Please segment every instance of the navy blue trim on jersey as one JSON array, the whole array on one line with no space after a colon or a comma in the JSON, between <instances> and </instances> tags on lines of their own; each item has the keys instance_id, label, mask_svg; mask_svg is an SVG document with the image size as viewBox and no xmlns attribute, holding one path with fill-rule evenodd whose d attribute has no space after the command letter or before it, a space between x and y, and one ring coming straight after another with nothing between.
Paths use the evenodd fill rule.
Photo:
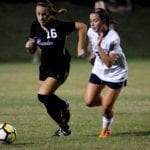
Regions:
<instances>
[{"instance_id":1,"label":"navy blue trim on jersey","mask_svg":"<svg viewBox=\"0 0 150 150\"><path fill-rule=\"evenodd\" d=\"M96 74L91 73L90 77L89 82L95 84L100 84L107 85L109 87L113 89L118 89L127 85L127 80L126 80L122 82L114 83L116 82L110 82L102 80L95 75Z\"/></svg>"}]
</instances>

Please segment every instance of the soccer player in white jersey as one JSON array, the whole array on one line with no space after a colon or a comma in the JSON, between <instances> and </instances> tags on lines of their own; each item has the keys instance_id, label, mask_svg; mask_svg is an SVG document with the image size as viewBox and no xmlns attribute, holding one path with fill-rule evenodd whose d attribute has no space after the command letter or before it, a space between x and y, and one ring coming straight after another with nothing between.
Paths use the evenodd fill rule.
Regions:
<instances>
[{"instance_id":1,"label":"soccer player in white jersey","mask_svg":"<svg viewBox=\"0 0 150 150\"><path fill-rule=\"evenodd\" d=\"M102 106L102 129L99 135L99 138L104 138L108 137L112 134L111 125L113 122L114 118L114 114L113 110L114 108L114 104L120 93L124 85L125 86L126 85L128 73L128 68L125 56L120 45L120 38L118 34L117 34L115 30L109 28L109 18L105 10L100 8L99 8L92 11L89 16L90 16L90 23L91 27L89 29L87 34L89 39L90 44L93 51L93 52L96 56L91 73L88 85L87 86L84 96L85 103L88 107L101 106ZM103 95L101 94L104 88L105 88Z\"/></svg>"}]
</instances>

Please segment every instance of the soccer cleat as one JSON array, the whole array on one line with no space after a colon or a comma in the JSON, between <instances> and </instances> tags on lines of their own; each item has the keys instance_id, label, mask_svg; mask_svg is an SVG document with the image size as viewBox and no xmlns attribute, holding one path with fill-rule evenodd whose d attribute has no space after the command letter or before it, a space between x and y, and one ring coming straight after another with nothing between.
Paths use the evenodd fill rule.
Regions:
<instances>
[{"instance_id":1,"label":"soccer cleat","mask_svg":"<svg viewBox=\"0 0 150 150\"><path fill-rule=\"evenodd\" d=\"M67 100L65 100L66 105L65 108L64 108L61 110L62 114L62 119L63 123L68 123L70 119L70 114L69 105L69 101Z\"/></svg>"},{"instance_id":2,"label":"soccer cleat","mask_svg":"<svg viewBox=\"0 0 150 150\"><path fill-rule=\"evenodd\" d=\"M68 129L65 131L60 128L60 129L57 130L53 136L59 136L57 137L64 136L69 136L71 133L71 129Z\"/></svg>"},{"instance_id":3,"label":"soccer cleat","mask_svg":"<svg viewBox=\"0 0 150 150\"><path fill-rule=\"evenodd\" d=\"M112 132L111 130L106 129L102 129L102 130L99 135L99 138L106 138L110 136L111 136Z\"/></svg>"}]
</instances>

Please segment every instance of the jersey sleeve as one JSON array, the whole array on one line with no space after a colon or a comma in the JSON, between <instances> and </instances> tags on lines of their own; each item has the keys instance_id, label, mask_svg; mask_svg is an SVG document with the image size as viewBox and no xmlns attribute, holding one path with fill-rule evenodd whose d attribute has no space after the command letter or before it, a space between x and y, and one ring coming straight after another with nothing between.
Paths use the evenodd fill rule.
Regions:
<instances>
[{"instance_id":1,"label":"jersey sleeve","mask_svg":"<svg viewBox=\"0 0 150 150\"><path fill-rule=\"evenodd\" d=\"M112 53L117 54L121 52L122 52L122 50L120 46L120 38L117 34L115 35L114 36L111 42L110 43L109 49L109 53Z\"/></svg>"},{"instance_id":2,"label":"jersey sleeve","mask_svg":"<svg viewBox=\"0 0 150 150\"><path fill-rule=\"evenodd\" d=\"M91 36L89 35L93 34L91 32L91 28L89 28L87 32L87 36L90 43L91 41Z\"/></svg>"},{"instance_id":3,"label":"jersey sleeve","mask_svg":"<svg viewBox=\"0 0 150 150\"><path fill-rule=\"evenodd\" d=\"M34 21L31 25L30 32L30 36L29 34L30 38L34 38L35 36L35 23Z\"/></svg>"},{"instance_id":4,"label":"jersey sleeve","mask_svg":"<svg viewBox=\"0 0 150 150\"><path fill-rule=\"evenodd\" d=\"M72 32L75 31L75 22L61 22L60 27L61 25L61 30L67 34L65 35L67 35Z\"/></svg>"},{"instance_id":5,"label":"jersey sleeve","mask_svg":"<svg viewBox=\"0 0 150 150\"><path fill-rule=\"evenodd\" d=\"M35 20L31 25L30 29L29 38L36 38L37 36L37 31L39 31L40 26L37 20Z\"/></svg>"},{"instance_id":6,"label":"jersey sleeve","mask_svg":"<svg viewBox=\"0 0 150 150\"><path fill-rule=\"evenodd\" d=\"M109 51L112 52L114 51L115 52L119 45L120 45L118 40L116 40L110 43Z\"/></svg>"}]
</instances>

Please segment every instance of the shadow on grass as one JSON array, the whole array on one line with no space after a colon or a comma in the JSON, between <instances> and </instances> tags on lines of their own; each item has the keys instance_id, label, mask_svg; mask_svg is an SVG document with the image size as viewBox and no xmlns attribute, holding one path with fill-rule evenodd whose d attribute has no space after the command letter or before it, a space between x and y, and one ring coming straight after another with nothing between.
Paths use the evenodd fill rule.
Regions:
<instances>
[{"instance_id":1,"label":"shadow on grass","mask_svg":"<svg viewBox=\"0 0 150 150\"><path fill-rule=\"evenodd\" d=\"M9 147L11 146L11 147L16 147L17 146L17 147L22 147L22 146L31 146L31 145L33 146L35 144L34 142L18 142L18 143L17 142L11 143L11 144L7 144L7 143L0 143L0 147L3 145L4 145L4 146ZM1 149L1 148L0 148Z\"/></svg>"},{"instance_id":2,"label":"shadow on grass","mask_svg":"<svg viewBox=\"0 0 150 150\"><path fill-rule=\"evenodd\" d=\"M111 135L114 136L124 136L128 135L139 136L150 136L150 131L139 131L137 132L129 132L115 133L115 132ZM84 136L90 136L93 137L91 136L95 137L99 135L97 134L93 134L91 135L81 135Z\"/></svg>"},{"instance_id":3,"label":"shadow on grass","mask_svg":"<svg viewBox=\"0 0 150 150\"><path fill-rule=\"evenodd\" d=\"M17 142L19 143L16 142L15 144L15 142L11 144L3 144L6 145L16 146L19 145L17 146L21 145L19 146L24 145L34 145L36 143L32 142Z\"/></svg>"},{"instance_id":4,"label":"shadow on grass","mask_svg":"<svg viewBox=\"0 0 150 150\"><path fill-rule=\"evenodd\" d=\"M137 132L125 132L121 133L113 134L113 136L124 135L128 135L141 136L149 136L150 135L150 131L139 131Z\"/></svg>"}]
</instances>

